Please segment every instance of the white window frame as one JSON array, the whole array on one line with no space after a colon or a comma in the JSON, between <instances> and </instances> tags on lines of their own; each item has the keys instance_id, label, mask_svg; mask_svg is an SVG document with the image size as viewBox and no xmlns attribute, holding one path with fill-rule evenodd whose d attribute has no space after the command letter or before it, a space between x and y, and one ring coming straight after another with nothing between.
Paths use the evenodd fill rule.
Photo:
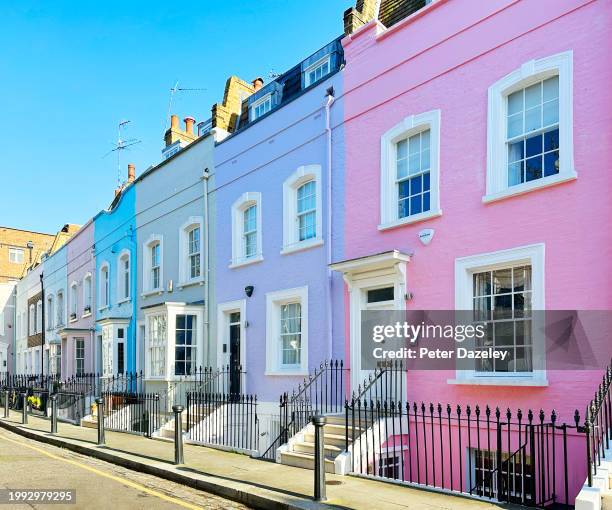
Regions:
<instances>
[{"instance_id":1,"label":"white window frame","mask_svg":"<svg viewBox=\"0 0 612 510\"><path fill-rule=\"evenodd\" d=\"M323 194L321 171L321 165L315 164L301 166L283 182L283 246L280 253L284 255L322 245L323 243L322 224L322 192ZM299 241L299 236L297 206L297 191L301 186L310 181L315 181L316 191L316 236L312 238L301 241Z\"/></svg>"},{"instance_id":2,"label":"white window frame","mask_svg":"<svg viewBox=\"0 0 612 510\"><path fill-rule=\"evenodd\" d=\"M55 327L59 327L65 325L65 317L64 313L65 301L65 295L63 289L56 292L56 322Z\"/></svg>"},{"instance_id":3,"label":"white window frame","mask_svg":"<svg viewBox=\"0 0 612 510\"><path fill-rule=\"evenodd\" d=\"M530 265L532 270L532 311L545 311L545 245L541 243L459 258L455 260L455 310L473 310L473 274L484 271L507 267L511 265L524 264ZM509 386L547 386L546 367L534 364L533 371L528 373L521 372L507 373L485 373L472 370L456 370L456 378L446 381L450 384L490 385ZM544 359L544 338L538 338L536 332L543 331L544 324L537 324L539 316L534 316L533 323L533 360Z\"/></svg>"},{"instance_id":4,"label":"white window frame","mask_svg":"<svg viewBox=\"0 0 612 510\"><path fill-rule=\"evenodd\" d=\"M23 249L22 248L14 247L9 247L8 250L8 255L9 253L8 259L10 263L17 264L23 264L25 253ZM14 260L14 259L16 255L20 256L21 260Z\"/></svg>"},{"instance_id":5,"label":"white window frame","mask_svg":"<svg viewBox=\"0 0 612 510\"><path fill-rule=\"evenodd\" d=\"M489 87L488 93L486 194L481 200L486 203L525 193L576 179L577 175L574 167L573 146L573 54L571 50L540 59L528 61ZM507 169L507 154L506 137L507 97L516 91L553 76L559 76L559 173L512 186L508 186Z\"/></svg>"},{"instance_id":6,"label":"white window frame","mask_svg":"<svg viewBox=\"0 0 612 510\"><path fill-rule=\"evenodd\" d=\"M36 315L35 314L35 306L33 303L29 305L28 310L28 336L31 336L35 334Z\"/></svg>"},{"instance_id":7,"label":"white window frame","mask_svg":"<svg viewBox=\"0 0 612 510\"><path fill-rule=\"evenodd\" d=\"M142 277L143 285L143 290L140 296L145 297L156 294L161 294L164 290L164 254L163 235L153 234L143 243L143 273ZM152 265L151 249L155 243L159 243L160 247L159 249L160 257L159 266L160 270L159 279L159 288L152 288L152 279L151 277Z\"/></svg>"},{"instance_id":8,"label":"white window frame","mask_svg":"<svg viewBox=\"0 0 612 510\"><path fill-rule=\"evenodd\" d=\"M263 260L262 245L262 197L260 192L245 192L234 202L231 209L232 241L232 259L229 267L234 268L262 261ZM244 224L244 212L252 206L256 206L256 239L257 247L255 255L250 257L245 257Z\"/></svg>"},{"instance_id":9,"label":"white window frame","mask_svg":"<svg viewBox=\"0 0 612 510\"><path fill-rule=\"evenodd\" d=\"M55 312L54 308L54 304L55 299L52 293L47 296L46 320L47 324L46 325L47 330L49 331L54 329L54 316Z\"/></svg>"},{"instance_id":10,"label":"white window frame","mask_svg":"<svg viewBox=\"0 0 612 510\"><path fill-rule=\"evenodd\" d=\"M190 216L184 224L179 228L179 280L178 287L181 288L189 285L200 284L204 284L204 271L205 267L204 252L204 247L203 216ZM200 249L199 253L200 263L200 276L191 279L190 272L189 237L189 232L195 228L200 228Z\"/></svg>"},{"instance_id":11,"label":"white window frame","mask_svg":"<svg viewBox=\"0 0 612 510\"><path fill-rule=\"evenodd\" d=\"M251 105L249 109L250 117L250 121L253 121L263 116L272 111L272 93L268 93L263 96L257 100ZM257 114L256 109L268 101L270 102L270 109L262 114Z\"/></svg>"},{"instance_id":12,"label":"white window frame","mask_svg":"<svg viewBox=\"0 0 612 510\"><path fill-rule=\"evenodd\" d=\"M117 296L117 304L119 304L130 301L131 297L131 252L127 249L123 249L119 254L117 258L117 287L118 291ZM124 263L127 258L128 265L128 285L126 290L125 286L125 272Z\"/></svg>"},{"instance_id":13,"label":"white window frame","mask_svg":"<svg viewBox=\"0 0 612 510\"><path fill-rule=\"evenodd\" d=\"M330 56L331 55L327 54L309 66L304 70L305 75L304 76L305 84L305 88L313 84L321 81L327 76L331 73L331 61ZM327 73L322 75L318 80L310 81L310 73L314 71L318 68L323 66L327 61L328 69Z\"/></svg>"},{"instance_id":14,"label":"white window frame","mask_svg":"<svg viewBox=\"0 0 612 510\"><path fill-rule=\"evenodd\" d=\"M74 351L75 355L74 370L75 375L81 375L86 372L85 367L86 367L85 363L86 357L86 346L84 337L75 337L74 340ZM82 342L82 358L78 357L79 351L79 342ZM79 360L82 360L83 367L81 373L79 373L78 368Z\"/></svg>"},{"instance_id":15,"label":"white window frame","mask_svg":"<svg viewBox=\"0 0 612 510\"><path fill-rule=\"evenodd\" d=\"M416 115L411 115L405 118L382 135L381 140L381 176L380 219L379 230L385 230L430 219L442 215L442 211L440 207L440 139L441 111L437 109ZM397 182L397 143L401 141L426 130L430 130L430 210L399 219L398 208L399 196Z\"/></svg>"},{"instance_id":16,"label":"white window frame","mask_svg":"<svg viewBox=\"0 0 612 510\"><path fill-rule=\"evenodd\" d=\"M113 324L104 324L102 327L102 332L101 339L102 337L101 352L102 377L112 377L114 373L113 369L114 367L113 359L114 343L114 328Z\"/></svg>"},{"instance_id":17,"label":"white window frame","mask_svg":"<svg viewBox=\"0 0 612 510\"><path fill-rule=\"evenodd\" d=\"M92 283L92 274L89 272L84 275L83 281L83 294L82 298L83 302L83 312L82 317L86 317L91 315L93 306L92 305L92 299L93 295L92 292L93 288ZM87 306L89 306L89 311L85 311Z\"/></svg>"},{"instance_id":18,"label":"white window frame","mask_svg":"<svg viewBox=\"0 0 612 510\"><path fill-rule=\"evenodd\" d=\"M110 264L105 261L101 264L98 275L98 293L99 311L102 311L110 307L110 284L111 280L110 269ZM105 285L106 281L108 282L108 289ZM105 278L103 275L106 273Z\"/></svg>"},{"instance_id":19,"label":"white window frame","mask_svg":"<svg viewBox=\"0 0 612 510\"><path fill-rule=\"evenodd\" d=\"M78 285L76 281L73 281L70 286L70 291L69 295L70 301L70 322L75 322L78 318Z\"/></svg>"},{"instance_id":20,"label":"white window frame","mask_svg":"<svg viewBox=\"0 0 612 510\"><path fill-rule=\"evenodd\" d=\"M36 304L36 333L40 333L43 331L42 316L42 300L38 300Z\"/></svg>"},{"instance_id":21,"label":"white window frame","mask_svg":"<svg viewBox=\"0 0 612 510\"><path fill-rule=\"evenodd\" d=\"M303 376L308 374L308 286L294 288L266 293L266 370L265 375ZM289 367L283 367L281 363L280 330L281 305L298 301L301 305L301 345L300 364Z\"/></svg>"}]
</instances>

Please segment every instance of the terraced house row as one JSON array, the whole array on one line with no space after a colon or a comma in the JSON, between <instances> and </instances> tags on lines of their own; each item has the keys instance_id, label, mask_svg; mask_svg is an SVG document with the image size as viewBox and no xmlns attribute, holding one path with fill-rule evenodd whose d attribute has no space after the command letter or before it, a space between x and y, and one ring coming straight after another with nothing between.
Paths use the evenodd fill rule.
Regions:
<instances>
[{"instance_id":1,"label":"terraced house row","mask_svg":"<svg viewBox=\"0 0 612 510\"><path fill-rule=\"evenodd\" d=\"M14 353L9 370L19 374L59 374L61 379L98 372L104 381L140 371L147 393L163 395L169 405L214 380L215 393L241 396L222 401L229 407L257 396L256 432L246 450L278 462L305 467L312 466L313 442L309 419L315 411L327 413L326 452L328 471L389 478L473 495L538 505L572 503L586 477L584 409L602 380L603 370L568 372L550 370L536 362L542 345L532 341L532 310L610 310L612 293L605 280L612 268L612 231L604 226L611 213L609 158L612 9L610 0L497 0L475 3L468 0L360 0L344 13L344 33L270 82L229 77L221 102L212 106L210 118L202 122L172 116L161 161L137 175L132 165L108 209L95 214L63 247L41 260L16 284ZM488 323L486 347L513 350L513 360L476 364L472 370L403 371L395 364L372 371L362 361L362 311L367 310L456 310L476 310ZM204 435L212 413L192 406L187 426ZM222 427L245 431L246 417ZM216 406L215 426L226 419Z\"/></svg>"}]
</instances>

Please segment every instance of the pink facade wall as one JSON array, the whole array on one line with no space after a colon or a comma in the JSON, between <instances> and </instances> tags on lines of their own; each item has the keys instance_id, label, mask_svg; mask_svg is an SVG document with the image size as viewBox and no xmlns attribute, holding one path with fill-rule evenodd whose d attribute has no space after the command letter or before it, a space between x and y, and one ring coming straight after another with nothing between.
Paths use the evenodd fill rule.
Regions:
<instances>
[{"instance_id":1,"label":"pink facade wall","mask_svg":"<svg viewBox=\"0 0 612 510\"><path fill-rule=\"evenodd\" d=\"M545 309L612 309L612 287L606 283L612 270L612 230L607 225L612 213L612 174L609 169L612 108L609 93L612 76L612 3L608 0L493 0L486 2L440 0L386 32L371 23L343 41L346 60L345 79L346 192L345 257L349 259L395 249L414 255L407 268L407 289L415 295L407 306L414 309L455 309L455 258L545 242ZM573 51L574 160L577 180L484 205L486 184L488 87L526 62L569 50ZM441 217L380 232L380 136L407 116L436 109L441 110L440 172ZM562 421L571 422L575 407L583 412L602 375L594 371L575 374L548 371L548 387L448 385L455 373L415 372L408 374L408 400L477 404L524 409L556 409ZM435 238L427 247L418 242L417 232L424 228L435 228Z\"/></svg>"},{"instance_id":2,"label":"pink facade wall","mask_svg":"<svg viewBox=\"0 0 612 510\"><path fill-rule=\"evenodd\" d=\"M95 325L96 296L95 267L95 259L93 255L94 243L94 222L90 220L67 244L67 289L70 289L71 282L76 281L78 286L77 320L69 321L66 328L66 335L62 335L62 379L75 375L75 338L83 338L85 342L85 372L90 373L96 371L94 355L95 351L93 329ZM92 279L92 309L89 315L84 314L83 305L83 294L84 278L90 272Z\"/></svg>"}]
</instances>

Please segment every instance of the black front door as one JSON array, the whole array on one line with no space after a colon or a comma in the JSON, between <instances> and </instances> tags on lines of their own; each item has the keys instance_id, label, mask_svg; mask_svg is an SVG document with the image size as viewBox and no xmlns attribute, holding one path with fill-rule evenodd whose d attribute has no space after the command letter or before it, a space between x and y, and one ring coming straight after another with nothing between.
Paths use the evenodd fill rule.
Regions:
<instances>
[{"instance_id":1,"label":"black front door","mask_svg":"<svg viewBox=\"0 0 612 510\"><path fill-rule=\"evenodd\" d=\"M230 314L229 328L230 326L230 352L229 367L230 395L239 395L241 390L240 385L240 368L241 364L240 355L240 344L241 340L240 336L241 332L241 321L240 312L234 312Z\"/></svg>"}]
</instances>

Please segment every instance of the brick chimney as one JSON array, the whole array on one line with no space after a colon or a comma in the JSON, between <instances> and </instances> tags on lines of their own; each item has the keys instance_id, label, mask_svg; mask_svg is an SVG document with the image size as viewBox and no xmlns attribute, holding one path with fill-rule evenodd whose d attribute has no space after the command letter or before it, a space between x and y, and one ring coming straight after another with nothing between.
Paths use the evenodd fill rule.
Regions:
<instances>
[{"instance_id":1,"label":"brick chimney","mask_svg":"<svg viewBox=\"0 0 612 510\"><path fill-rule=\"evenodd\" d=\"M259 89L263 83L263 79L259 78L249 83L235 76L231 76L227 79L224 93L223 102L214 104L212 108L212 127L221 129L231 134L235 130L242 111L242 101L252 94L257 90L256 84L260 79Z\"/></svg>"},{"instance_id":2,"label":"brick chimney","mask_svg":"<svg viewBox=\"0 0 612 510\"><path fill-rule=\"evenodd\" d=\"M378 16L379 4L376 0L356 0L355 7L348 8L344 13L344 24L345 34L348 35L354 32L360 27L364 25Z\"/></svg>"},{"instance_id":3,"label":"brick chimney","mask_svg":"<svg viewBox=\"0 0 612 510\"><path fill-rule=\"evenodd\" d=\"M195 119L192 117L190 117L189 116L184 118L185 128L185 132L191 135L194 135L194 129Z\"/></svg>"},{"instance_id":4,"label":"brick chimney","mask_svg":"<svg viewBox=\"0 0 612 510\"><path fill-rule=\"evenodd\" d=\"M165 133L164 138L166 148L179 140L184 143L180 145L187 145L194 141L197 137L197 136L194 132L193 126L196 120L192 117L187 117L184 119L185 125L185 130L181 129L178 116L173 114L171 117L171 124L169 129Z\"/></svg>"},{"instance_id":5,"label":"brick chimney","mask_svg":"<svg viewBox=\"0 0 612 510\"><path fill-rule=\"evenodd\" d=\"M129 183L133 183L135 179L135 166L133 163L129 163L128 166L128 175L127 182Z\"/></svg>"}]
</instances>

